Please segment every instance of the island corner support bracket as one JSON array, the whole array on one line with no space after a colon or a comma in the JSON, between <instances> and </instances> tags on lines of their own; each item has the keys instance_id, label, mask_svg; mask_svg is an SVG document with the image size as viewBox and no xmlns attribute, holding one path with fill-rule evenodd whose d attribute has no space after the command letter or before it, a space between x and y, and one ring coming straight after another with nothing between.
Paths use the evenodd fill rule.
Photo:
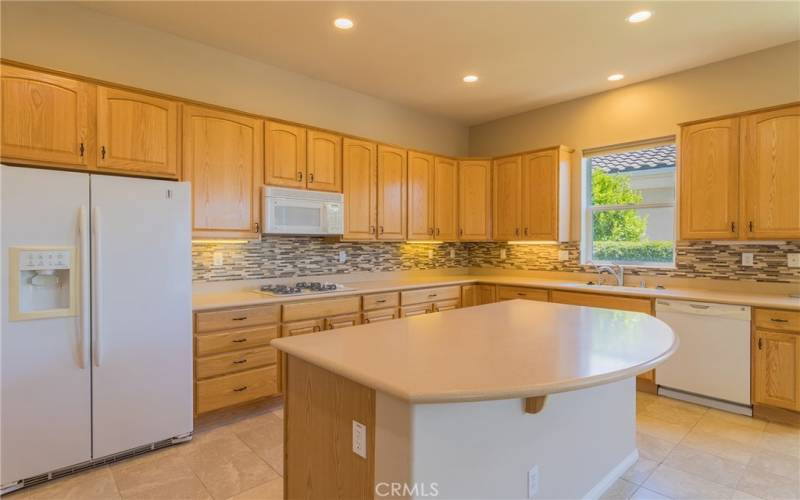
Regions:
<instances>
[{"instance_id":1,"label":"island corner support bracket","mask_svg":"<svg viewBox=\"0 0 800 500\"><path fill-rule=\"evenodd\" d=\"M530 397L524 399L524 409L525 413L531 414L535 414L540 412L544 407L546 401L547 395Z\"/></svg>"}]
</instances>

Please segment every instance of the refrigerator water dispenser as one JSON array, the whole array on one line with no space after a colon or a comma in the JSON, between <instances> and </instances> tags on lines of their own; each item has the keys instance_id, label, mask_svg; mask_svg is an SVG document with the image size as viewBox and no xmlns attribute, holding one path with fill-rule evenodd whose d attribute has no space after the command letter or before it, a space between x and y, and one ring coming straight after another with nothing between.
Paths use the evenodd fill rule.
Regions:
<instances>
[{"instance_id":1,"label":"refrigerator water dispenser","mask_svg":"<svg viewBox=\"0 0 800 500\"><path fill-rule=\"evenodd\" d=\"M15 247L10 249L9 265L11 266L10 273L9 313L11 321L39 319L52 317L75 316L77 309L76 281L77 277L75 247Z\"/></svg>"}]
</instances>

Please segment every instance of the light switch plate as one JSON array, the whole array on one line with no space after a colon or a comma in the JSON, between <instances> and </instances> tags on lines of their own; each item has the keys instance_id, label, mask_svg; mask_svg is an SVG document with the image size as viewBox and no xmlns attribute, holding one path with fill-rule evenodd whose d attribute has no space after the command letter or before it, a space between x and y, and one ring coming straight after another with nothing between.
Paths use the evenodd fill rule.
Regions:
<instances>
[{"instance_id":1,"label":"light switch plate","mask_svg":"<svg viewBox=\"0 0 800 500\"><path fill-rule=\"evenodd\" d=\"M787 261L788 267L792 267L796 268L800 267L800 253L789 253L791 254L787 254Z\"/></svg>"},{"instance_id":2,"label":"light switch plate","mask_svg":"<svg viewBox=\"0 0 800 500\"><path fill-rule=\"evenodd\" d=\"M365 425L353 420L352 423L352 451L363 458L367 458L367 434Z\"/></svg>"},{"instance_id":3,"label":"light switch plate","mask_svg":"<svg viewBox=\"0 0 800 500\"><path fill-rule=\"evenodd\" d=\"M347 260L347 252L344 250L340 250L339 252L338 259L339 263L345 263Z\"/></svg>"},{"instance_id":4,"label":"light switch plate","mask_svg":"<svg viewBox=\"0 0 800 500\"><path fill-rule=\"evenodd\" d=\"M224 261L223 260L223 253L220 251L216 251L214 252L213 253L213 265L216 266L222 266Z\"/></svg>"},{"instance_id":5,"label":"light switch plate","mask_svg":"<svg viewBox=\"0 0 800 500\"><path fill-rule=\"evenodd\" d=\"M753 257L753 253L742 253L742 257L741 264L743 266L753 266L754 264Z\"/></svg>"},{"instance_id":6,"label":"light switch plate","mask_svg":"<svg viewBox=\"0 0 800 500\"><path fill-rule=\"evenodd\" d=\"M539 470L538 465L533 467L529 470L528 477L528 498L531 499L536 498L539 491Z\"/></svg>"}]
</instances>

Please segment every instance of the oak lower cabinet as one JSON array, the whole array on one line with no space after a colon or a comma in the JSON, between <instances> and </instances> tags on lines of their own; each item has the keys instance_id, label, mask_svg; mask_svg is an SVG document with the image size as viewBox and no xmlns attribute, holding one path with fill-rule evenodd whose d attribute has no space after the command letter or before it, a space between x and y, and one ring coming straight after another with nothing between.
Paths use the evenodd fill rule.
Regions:
<instances>
[{"instance_id":1,"label":"oak lower cabinet","mask_svg":"<svg viewBox=\"0 0 800 500\"><path fill-rule=\"evenodd\" d=\"M351 326L360 324L361 298L357 296L284 304L282 316L283 324L283 334L288 335L295 335Z\"/></svg>"},{"instance_id":2,"label":"oak lower cabinet","mask_svg":"<svg viewBox=\"0 0 800 500\"><path fill-rule=\"evenodd\" d=\"M563 291L559 290L552 290L550 293L550 302L575 305L621 310L642 313L653 315L653 304L651 299L588 293ZM649 392L656 392L656 370L651 370L637 375L637 388Z\"/></svg>"},{"instance_id":3,"label":"oak lower cabinet","mask_svg":"<svg viewBox=\"0 0 800 500\"><path fill-rule=\"evenodd\" d=\"M100 85L97 89L97 170L101 171L133 174L174 179L179 178L178 149L178 120L179 106L178 102L155 96Z\"/></svg>"},{"instance_id":4,"label":"oak lower cabinet","mask_svg":"<svg viewBox=\"0 0 800 500\"><path fill-rule=\"evenodd\" d=\"M506 286L497 285L496 292L497 300L501 301L517 299L541 301L545 302L549 301L549 292L544 289L538 289L526 287Z\"/></svg>"},{"instance_id":5,"label":"oak lower cabinet","mask_svg":"<svg viewBox=\"0 0 800 500\"><path fill-rule=\"evenodd\" d=\"M396 319L400 317L400 311L398 307L400 302L400 296L399 292L386 292L366 295L362 296L362 322L366 324Z\"/></svg>"},{"instance_id":6,"label":"oak lower cabinet","mask_svg":"<svg viewBox=\"0 0 800 500\"><path fill-rule=\"evenodd\" d=\"M182 126L183 134L183 180L190 181L192 186L192 206L193 236L203 238L234 238L259 239L261 234L261 198L260 193L263 176L263 121L249 116L191 105L184 105Z\"/></svg>"},{"instance_id":7,"label":"oak lower cabinet","mask_svg":"<svg viewBox=\"0 0 800 500\"><path fill-rule=\"evenodd\" d=\"M457 286L442 287L407 290L400 292L400 313L401 317L407 317L455 309L461 306L461 287Z\"/></svg>"},{"instance_id":8,"label":"oak lower cabinet","mask_svg":"<svg viewBox=\"0 0 800 500\"><path fill-rule=\"evenodd\" d=\"M760 309L755 309L755 322L753 333L753 369L752 380L754 405L762 405L800 412L800 312Z\"/></svg>"},{"instance_id":9,"label":"oak lower cabinet","mask_svg":"<svg viewBox=\"0 0 800 500\"><path fill-rule=\"evenodd\" d=\"M200 414L277 394L279 390L278 352L268 344L273 339L279 337L280 305L270 305L195 313L194 329L195 359L195 414Z\"/></svg>"},{"instance_id":10,"label":"oak lower cabinet","mask_svg":"<svg viewBox=\"0 0 800 500\"><path fill-rule=\"evenodd\" d=\"M458 167L458 205L459 231L458 240L463 241L488 241L492 239L492 226L491 222L492 204L492 172L490 160L460 160Z\"/></svg>"},{"instance_id":11,"label":"oak lower cabinet","mask_svg":"<svg viewBox=\"0 0 800 500\"><path fill-rule=\"evenodd\" d=\"M34 164L49 166L73 168L88 168L94 166L95 152L94 132L95 116L95 86L78 80L3 64L0 77L0 150L3 162Z\"/></svg>"}]
</instances>

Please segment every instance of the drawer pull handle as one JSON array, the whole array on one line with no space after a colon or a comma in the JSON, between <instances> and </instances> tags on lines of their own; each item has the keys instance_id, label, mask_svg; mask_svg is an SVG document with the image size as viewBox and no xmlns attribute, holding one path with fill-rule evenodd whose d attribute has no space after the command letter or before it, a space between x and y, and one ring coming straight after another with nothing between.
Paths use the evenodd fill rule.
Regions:
<instances>
[{"instance_id":1,"label":"drawer pull handle","mask_svg":"<svg viewBox=\"0 0 800 500\"><path fill-rule=\"evenodd\" d=\"M518 292L517 295L520 296L525 296L528 295L524 292Z\"/></svg>"},{"instance_id":2,"label":"drawer pull handle","mask_svg":"<svg viewBox=\"0 0 800 500\"><path fill-rule=\"evenodd\" d=\"M237 317L231 319L234 321L242 321L247 319L247 316L241 316L243 317Z\"/></svg>"},{"instance_id":3,"label":"drawer pull handle","mask_svg":"<svg viewBox=\"0 0 800 500\"><path fill-rule=\"evenodd\" d=\"M433 297L437 297L437 294L429 294L428 297L433 298Z\"/></svg>"},{"instance_id":4,"label":"drawer pull handle","mask_svg":"<svg viewBox=\"0 0 800 500\"><path fill-rule=\"evenodd\" d=\"M243 386L233 389L234 392L240 392L245 390L249 387L247 386Z\"/></svg>"},{"instance_id":5,"label":"drawer pull handle","mask_svg":"<svg viewBox=\"0 0 800 500\"><path fill-rule=\"evenodd\" d=\"M377 302L375 303L384 303L388 300L386 299L380 299L375 301Z\"/></svg>"},{"instance_id":6,"label":"drawer pull handle","mask_svg":"<svg viewBox=\"0 0 800 500\"><path fill-rule=\"evenodd\" d=\"M247 362L247 359L241 359L243 360L239 360L233 361L233 364L243 364Z\"/></svg>"},{"instance_id":7,"label":"drawer pull handle","mask_svg":"<svg viewBox=\"0 0 800 500\"><path fill-rule=\"evenodd\" d=\"M237 339L231 341L234 343L240 343L245 342L249 339L245 338L241 338L243 339Z\"/></svg>"},{"instance_id":8,"label":"drawer pull handle","mask_svg":"<svg viewBox=\"0 0 800 500\"><path fill-rule=\"evenodd\" d=\"M778 318L770 318L770 321L778 323L788 323L789 321L790 320Z\"/></svg>"},{"instance_id":9,"label":"drawer pull handle","mask_svg":"<svg viewBox=\"0 0 800 500\"><path fill-rule=\"evenodd\" d=\"M710 308L711 307L707 305L689 304L690 306L691 307L695 309L705 310Z\"/></svg>"}]
</instances>

